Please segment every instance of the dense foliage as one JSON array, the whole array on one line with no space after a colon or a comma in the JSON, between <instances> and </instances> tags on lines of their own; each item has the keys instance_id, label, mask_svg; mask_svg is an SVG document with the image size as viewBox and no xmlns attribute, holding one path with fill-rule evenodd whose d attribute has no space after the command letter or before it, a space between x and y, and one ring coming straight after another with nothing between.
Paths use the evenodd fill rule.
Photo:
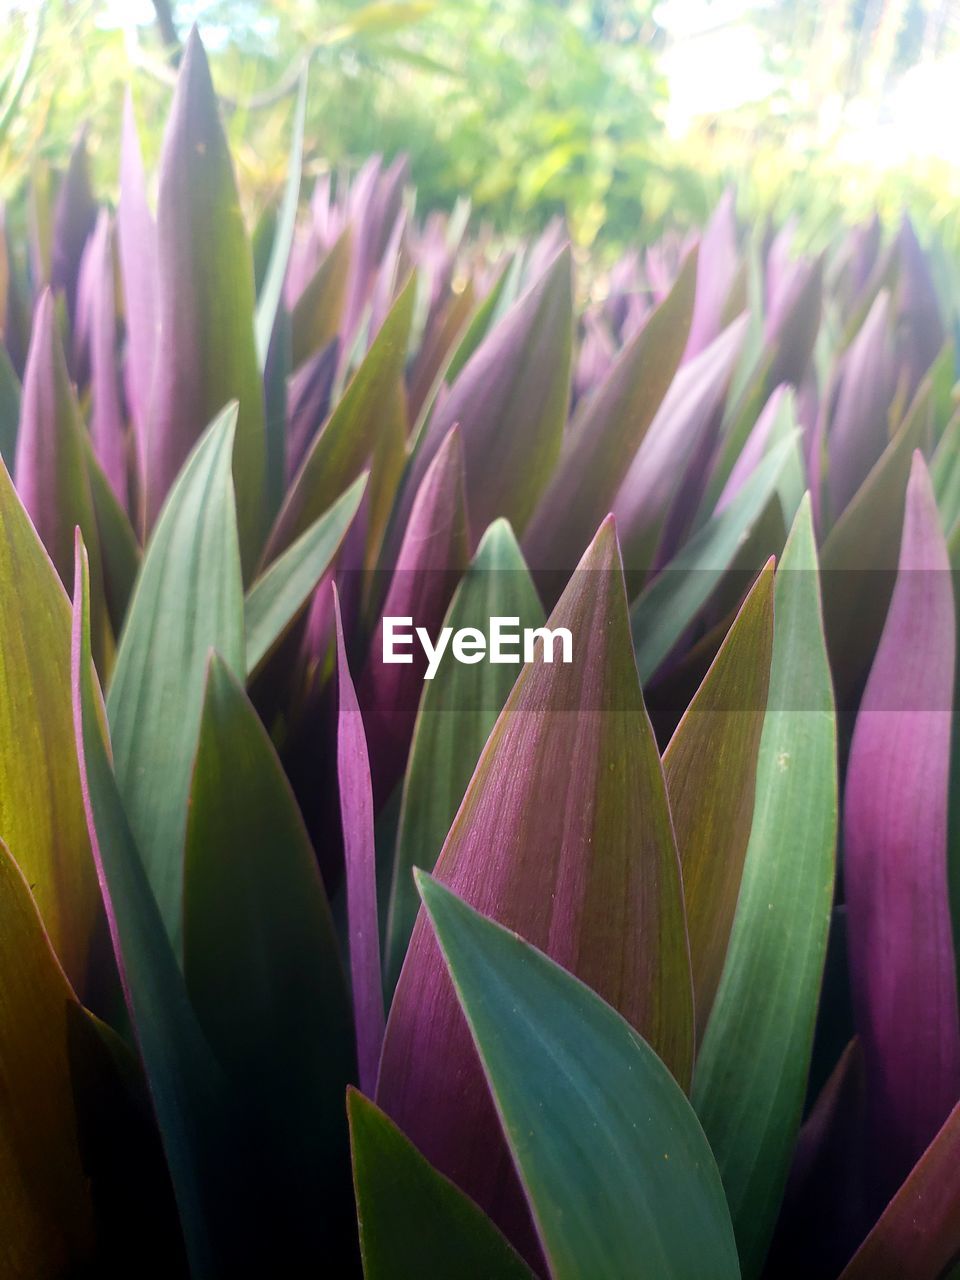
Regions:
<instances>
[{"instance_id":1,"label":"dense foliage","mask_svg":"<svg viewBox=\"0 0 960 1280\"><path fill-rule=\"evenodd\" d=\"M403 161L369 160L350 183L323 178L301 196L307 94L298 95L285 196L276 213L247 228L203 47L192 34L181 65L151 204L132 111L124 119L117 211L96 201L81 140L59 185L32 184L19 235L0 239L0 1266L10 1277L363 1274L388 1280L417 1276L940 1278L960 1255L960 1017L957 996L959 826L954 566L960 563L960 414L955 409L951 319L910 222L861 225L818 257L795 252L791 229L746 232L728 191L699 236L638 244L580 295L560 224L508 254L457 215L413 215ZM486 631L495 616L571 633L572 662L548 661L546 634L525 665L443 657L429 680L425 649L442 629ZM406 665L384 661L388 618L423 628Z\"/></svg>"}]
</instances>

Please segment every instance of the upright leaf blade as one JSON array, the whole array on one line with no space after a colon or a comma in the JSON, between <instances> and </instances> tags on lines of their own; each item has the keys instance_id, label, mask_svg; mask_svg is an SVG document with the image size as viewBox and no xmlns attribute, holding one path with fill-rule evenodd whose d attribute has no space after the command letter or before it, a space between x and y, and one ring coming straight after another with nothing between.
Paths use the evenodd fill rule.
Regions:
<instances>
[{"instance_id":1,"label":"upright leaf blade","mask_svg":"<svg viewBox=\"0 0 960 1280\"><path fill-rule=\"evenodd\" d=\"M483 748L517 677L517 665L491 662L488 658L476 665L461 664L448 655L431 681L424 683L404 786L387 929L386 968L388 990L395 986L420 904L411 873L414 865L432 871ZM450 605L444 624L455 631L470 626L486 631L493 617L516 619L520 628L542 626L546 618L509 523L499 519L485 532L473 560Z\"/></svg>"},{"instance_id":2,"label":"upright leaf blade","mask_svg":"<svg viewBox=\"0 0 960 1280\"><path fill-rule=\"evenodd\" d=\"M600 530L547 625L570 630L573 662L537 660L524 666L485 747L436 866L436 877L570 968L619 1009L648 1039L684 1086L689 1081L693 1046L692 998L679 866L658 752L640 691L630 645L622 571L612 521ZM519 1232L516 1191L480 1078L480 1069L436 945L420 913L390 1011L378 1086L378 1101L435 1165L461 1185L497 1221Z\"/></svg>"},{"instance_id":3,"label":"upright leaf blade","mask_svg":"<svg viewBox=\"0 0 960 1280\"><path fill-rule=\"evenodd\" d=\"M174 949L180 948L184 841L192 757L197 743L207 656L214 647L235 672L244 674L243 600L231 468L237 409L232 405L212 424L195 449L170 494L147 547L121 638L107 703L112 735L117 782L135 839Z\"/></svg>"},{"instance_id":4,"label":"upright leaf blade","mask_svg":"<svg viewBox=\"0 0 960 1280\"><path fill-rule=\"evenodd\" d=\"M420 873L417 879L529 1201L554 1280L580 1280L586 1276L632 1276L643 1258L657 1275L734 1278L740 1275L732 1229L717 1168L693 1110L663 1063L625 1020L589 989L518 936L484 918L439 883Z\"/></svg>"},{"instance_id":5,"label":"upright leaf blade","mask_svg":"<svg viewBox=\"0 0 960 1280\"><path fill-rule=\"evenodd\" d=\"M209 421L231 400L239 401L234 460L241 548L245 567L250 570L261 550L265 518L264 497L266 450L263 389L254 337L255 296L252 257L241 212L230 157L202 44L194 27L184 53L161 158L157 216L157 344L145 460L146 524L151 528L175 478Z\"/></svg>"},{"instance_id":6,"label":"upright leaf blade","mask_svg":"<svg viewBox=\"0 0 960 1280\"><path fill-rule=\"evenodd\" d=\"M773 569L769 563L751 590L700 687L681 720L663 756L663 766L681 866L692 971L698 1040L702 1039L720 979L736 907L753 812L758 750L766 705L773 637Z\"/></svg>"},{"instance_id":7,"label":"upright leaf blade","mask_svg":"<svg viewBox=\"0 0 960 1280\"><path fill-rule=\"evenodd\" d=\"M71 749L72 723L70 712L70 608L62 584L38 537L4 467L0 466L0 834L30 885L53 948L76 990L85 996L100 898L88 840L75 751Z\"/></svg>"},{"instance_id":8,"label":"upright leaf blade","mask_svg":"<svg viewBox=\"0 0 960 1280\"><path fill-rule=\"evenodd\" d=\"M453 1183L437 1172L378 1107L353 1089L348 1090L347 1103L365 1280L399 1280L404 1277L455 1275L463 1280L532 1280L532 1273L490 1221Z\"/></svg>"},{"instance_id":9,"label":"upright leaf blade","mask_svg":"<svg viewBox=\"0 0 960 1280\"><path fill-rule=\"evenodd\" d=\"M268 735L234 674L215 653L209 659L201 724L191 784L184 871L184 973L197 1018L236 1092L248 1122L248 1140L270 1170L269 1185L259 1186L260 1211L272 1226L274 1260L282 1270L308 1258L319 1218L330 1232L348 1194L342 1162L347 1154L342 1092L355 1071L349 1004L332 919L321 877L298 807Z\"/></svg>"},{"instance_id":10,"label":"upright leaf blade","mask_svg":"<svg viewBox=\"0 0 960 1280\"><path fill-rule=\"evenodd\" d=\"M695 1069L693 1101L718 1163L733 1220L744 1275L758 1276L774 1225L801 1116L832 903L837 819L836 723L822 621L814 534L808 495L796 517L775 577L773 651L768 702L759 749L755 806L737 906L722 977Z\"/></svg>"},{"instance_id":11,"label":"upright leaf blade","mask_svg":"<svg viewBox=\"0 0 960 1280\"><path fill-rule=\"evenodd\" d=\"M908 489L897 580L884 630L857 716L847 772L844 817L845 884L849 918L849 947L855 1015L864 1050L874 1152L873 1176L879 1192L891 1192L923 1152L960 1094L960 1025L947 879L947 806L955 650L955 607L947 554L927 469L919 452L914 457Z\"/></svg>"},{"instance_id":12,"label":"upright leaf blade","mask_svg":"<svg viewBox=\"0 0 960 1280\"><path fill-rule=\"evenodd\" d=\"M346 656L339 602L334 585L338 690L337 768L345 863L350 960L360 1088L375 1089L385 1021L380 957L372 783L363 723Z\"/></svg>"},{"instance_id":13,"label":"upright leaf blade","mask_svg":"<svg viewBox=\"0 0 960 1280\"><path fill-rule=\"evenodd\" d=\"M624 349L598 390L588 398L567 431L562 456L521 544L534 574L545 569L572 570L594 531L612 505L619 486L671 382L687 341L695 293L696 252L689 255L671 292L630 345Z\"/></svg>"},{"instance_id":14,"label":"upright leaf blade","mask_svg":"<svg viewBox=\"0 0 960 1280\"><path fill-rule=\"evenodd\" d=\"M174 1188L192 1270L201 1275L226 1278L242 1259L249 1260L247 1243L254 1224L237 1192L245 1184L243 1164L237 1162L241 1132L231 1111L232 1096L199 1029L121 800L104 739L103 712L90 658L89 589L84 550L78 534L72 646L73 711L81 782L89 835L127 1005L140 1050Z\"/></svg>"},{"instance_id":15,"label":"upright leaf blade","mask_svg":"<svg viewBox=\"0 0 960 1280\"><path fill-rule=\"evenodd\" d=\"M759 519L774 493L781 473L789 458L794 442L792 438L781 442L761 462L729 505L710 519L644 590L632 607L631 623L641 681L645 682L653 676L723 577L752 527Z\"/></svg>"},{"instance_id":16,"label":"upright leaf blade","mask_svg":"<svg viewBox=\"0 0 960 1280\"><path fill-rule=\"evenodd\" d=\"M366 476L360 476L348 489L313 525L256 579L246 596L244 608L247 671L251 676L303 607L333 560L360 505L366 486Z\"/></svg>"}]
</instances>

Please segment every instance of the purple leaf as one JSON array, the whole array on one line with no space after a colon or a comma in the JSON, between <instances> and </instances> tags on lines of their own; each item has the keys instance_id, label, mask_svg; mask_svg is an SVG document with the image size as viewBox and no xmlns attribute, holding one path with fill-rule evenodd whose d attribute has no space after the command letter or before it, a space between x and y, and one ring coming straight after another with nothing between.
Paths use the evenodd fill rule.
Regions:
<instances>
[{"instance_id":1,"label":"purple leaf","mask_svg":"<svg viewBox=\"0 0 960 1280\"><path fill-rule=\"evenodd\" d=\"M346 658L339 602L334 584L332 588L336 621L338 685L339 697L337 745L338 778L345 861L350 960L360 1088L370 1094L375 1089L385 1021L379 945L379 926L376 893L376 854L374 842L373 799L368 752L361 713Z\"/></svg>"},{"instance_id":2,"label":"purple leaf","mask_svg":"<svg viewBox=\"0 0 960 1280\"><path fill-rule=\"evenodd\" d=\"M84 129L80 135L72 151L68 168L58 193L54 210L50 285L56 291L63 291L67 300L68 313L72 321L75 316L78 277L84 246L93 229L97 215L97 208L91 187L86 146L86 133Z\"/></svg>"},{"instance_id":3,"label":"purple leaf","mask_svg":"<svg viewBox=\"0 0 960 1280\"><path fill-rule=\"evenodd\" d=\"M126 432L122 411L116 354L117 346L113 238L109 214L102 210L89 246L87 258L91 278L90 319L91 401L90 429L95 453L115 495L125 511L129 505Z\"/></svg>"},{"instance_id":4,"label":"purple leaf","mask_svg":"<svg viewBox=\"0 0 960 1280\"><path fill-rule=\"evenodd\" d=\"M782 384L774 389L750 433L717 501L713 512L718 515L729 505L765 454L771 439L771 435L786 394L790 390Z\"/></svg>"},{"instance_id":5,"label":"purple leaf","mask_svg":"<svg viewBox=\"0 0 960 1280\"><path fill-rule=\"evenodd\" d=\"M859 488L870 469L879 458L890 438L888 416L894 389L894 369L890 327L890 299L887 291L879 291L866 319L843 360L841 379L827 431L829 511L831 521L836 519Z\"/></svg>"},{"instance_id":6,"label":"purple leaf","mask_svg":"<svg viewBox=\"0 0 960 1280\"><path fill-rule=\"evenodd\" d=\"M233 460L243 563L249 569L260 548L263 534L266 451L263 389L254 340L254 279L252 257L243 221L230 156L204 51L195 28L189 37L179 73L161 158L157 220L158 264L157 307L158 340L145 457L146 525L152 526L167 493L191 449L211 420L234 398L240 403Z\"/></svg>"},{"instance_id":7,"label":"purple leaf","mask_svg":"<svg viewBox=\"0 0 960 1280\"><path fill-rule=\"evenodd\" d=\"M331 393L338 362L338 341L334 339L317 354L309 358L290 378L287 387L287 422L286 467L288 486L299 469L329 411Z\"/></svg>"},{"instance_id":8,"label":"purple leaf","mask_svg":"<svg viewBox=\"0 0 960 1280\"><path fill-rule=\"evenodd\" d=\"M690 253L667 299L654 312L635 339L622 352L597 391L583 402L567 431L561 458L523 540L524 554L532 570L558 569L569 572L579 559L592 534L614 502L617 490L670 386L686 342L694 298L697 254Z\"/></svg>"},{"instance_id":9,"label":"purple leaf","mask_svg":"<svg viewBox=\"0 0 960 1280\"><path fill-rule=\"evenodd\" d=\"M716 340L724 326L724 317L737 271L737 233L733 190L726 189L704 230L699 250L696 292L692 318L684 359L689 361Z\"/></svg>"},{"instance_id":10,"label":"purple leaf","mask_svg":"<svg viewBox=\"0 0 960 1280\"><path fill-rule=\"evenodd\" d=\"M947 554L927 469L919 452L914 457L908 489L897 580L883 632L863 696L851 744L845 795L845 879L849 919L849 949L855 1016L865 1055L875 1177L880 1191L889 1194L918 1159L960 1095L960 1028L948 897L946 827L955 643L954 601Z\"/></svg>"},{"instance_id":11,"label":"purple leaf","mask_svg":"<svg viewBox=\"0 0 960 1280\"><path fill-rule=\"evenodd\" d=\"M899 264L897 306L898 320L906 352L904 363L907 380L907 398L912 395L942 347L945 337L936 290L931 276L929 264L918 242L910 219L904 215L897 240Z\"/></svg>"},{"instance_id":12,"label":"purple leaf","mask_svg":"<svg viewBox=\"0 0 960 1280\"><path fill-rule=\"evenodd\" d=\"M99 594L99 545L92 501L83 453L82 424L74 392L70 384L51 291L45 288L38 301L25 372L16 454L15 477L18 493L65 586L72 583L74 564L74 531L79 524L91 554L91 569L95 577L95 599Z\"/></svg>"},{"instance_id":13,"label":"purple leaf","mask_svg":"<svg viewBox=\"0 0 960 1280\"><path fill-rule=\"evenodd\" d=\"M657 411L616 496L614 508L628 570L648 567L662 524L674 496L682 483L688 465L721 405L746 332L747 318L742 317L729 326L716 340L680 368Z\"/></svg>"},{"instance_id":14,"label":"purple leaf","mask_svg":"<svg viewBox=\"0 0 960 1280\"><path fill-rule=\"evenodd\" d=\"M443 403L435 406L413 460L398 523L401 528L416 486L455 423L460 427L464 451L467 499L475 541L493 520L503 515L519 534L528 522L559 455L568 403L572 336L572 285L570 249L563 249L544 272L486 337L455 380Z\"/></svg>"},{"instance_id":15,"label":"purple leaf","mask_svg":"<svg viewBox=\"0 0 960 1280\"><path fill-rule=\"evenodd\" d=\"M474 907L527 939L596 990L646 1038L684 1086L689 1083L693 1042L692 992L679 866L659 755L641 695L631 642L621 564L612 517L598 532L547 624L571 631L572 663L535 661L524 666L488 740L436 865L435 876ZM421 910L389 1013L377 1098L428 1158L478 1201L515 1239L523 1234L523 1212L515 1179L480 1065L432 931Z\"/></svg>"},{"instance_id":16,"label":"purple leaf","mask_svg":"<svg viewBox=\"0 0 960 1280\"><path fill-rule=\"evenodd\" d=\"M435 640L453 593L469 559L466 509L463 488L463 456L459 430L453 427L433 461L418 490L358 690L369 746L375 798L379 809L403 773L427 664L421 645L413 644L411 665L385 664L382 657L384 617L409 617Z\"/></svg>"}]
</instances>

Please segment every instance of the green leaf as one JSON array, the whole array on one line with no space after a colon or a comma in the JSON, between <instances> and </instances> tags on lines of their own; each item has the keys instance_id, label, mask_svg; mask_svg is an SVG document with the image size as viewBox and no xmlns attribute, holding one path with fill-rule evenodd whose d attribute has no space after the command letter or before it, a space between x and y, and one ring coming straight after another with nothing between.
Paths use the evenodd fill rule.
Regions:
<instances>
[{"instance_id":1,"label":"green leaf","mask_svg":"<svg viewBox=\"0 0 960 1280\"><path fill-rule=\"evenodd\" d=\"M765 456L730 504L703 525L639 596L631 611L631 624L641 682L646 682L653 676L723 577L751 528L761 516L776 488L794 445L793 437L782 441Z\"/></svg>"},{"instance_id":2,"label":"green leaf","mask_svg":"<svg viewBox=\"0 0 960 1280\"><path fill-rule=\"evenodd\" d=\"M361 475L342 496L281 555L266 570L254 583L247 594L244 607L247 671L251 676L293 621L332 562L358 509L366 487L366 475Z\"/></svg>"},{"instance_id":3,"label":"green leaf","mask_svg":"<svg viewBox=\"0 0 960 1280\"><path fill-rule=\"evenodd\" d=\"M352 252L352 231L348 224L328 252L294 305L291 315L292 368L296 369L311 356L318 352L337 335L344 304Z\"/></svg>"},{"instance_id":4,"label":"green leaf","mask_svg":"<svg viewBox=\"0 0 960 1280\"><path fill-rule=\"evenodd\" d=\"M424 683L404 786L388 920L385 964L387 988L394 988L420 904L411 870L416 865L431 872L485 744L517 677L517 667L485 660L475 665L461 664L447 654L432 681ZM508 521L496 520L484 534L470 568L457 589L443 624L454 630L473 626L487 633L491 617L519 618L519 628L543 626L545 614Z\"/></svg>"},{"instance_id":5,"label":"green leaf","mask_svg":"<svg viewBox=\"0 0 960 1280\"><path fill-rule=\"evenodd\" d=\"M867 669L880 638L896 576L906 490L913 451L921 445L929 426L931 386L928 378L921 385L901 425L855 495L831 529L820 550L824 620L836 693L841 706Z\"/></svg>"},{"instance_id":6,"label":"green leaf","mask_svg":"<svg viewBox=\"0 0 960 1280\"><path fill-rule=\"evenodd\" d=\"M287 547L319 517L366 467L383 433L385 417L392 422L394 415L383 410L400 383L404 368L415 293L415 276L411 276L392 308L363 361L305 459L295 479L272 532L264 558L265 563Z\"/></svg>"},{"instance_id":7,"label":"green leaf","mask_svg":"<svg viewBox=\"0 0 960 1280\"><path fill-rule=\"evenodd\" d=\"M253 1196L253 1173L241 1156L246 1131L233 1109L233 1097L199 1028L138 849L108 757L100 695L94 679L90 652L89 585L85 548L77 535L72 658L73 706L77 748L89 834L126 1001L140 1051L178 1205L187 1250L194 1274L212 1277L236 1276L239 1259L248 1257L247 1241L256 1221L246 1197Z\"/></svg>"},{"instance_id":8,"label":"green leaf","mask_svg":"<svg viewBox=\"0 0 960 1280\"><path fill-rule=\"evenodd\" d=\"M148 544L121 638L107 704L111 728L117 781L133 834L175 951L180 949L184 839L191 766L199 729L207 655L215 647L235 672L244 674L243 601L231 464L237 409L233 404L215 420L193 451L169 496Z\"/></svg>"},{"instance_id":9,"label":"green leaf","mask_svg":"<svg viewBox=\"0 0 960 1280\"><path fill-rule=\"evenodd\" d=\"M347 1096L356 1197L365 1280L414 1280L455 1276L460 1280L530 1280L533 1274L491 1221L461 1190L431 1166L395 1124L374 1104L351 1087Z\"/></svg>"},{"instance_id":10,"label":"green leaf","mask_svg":"<svg viewBox=\"0 0 960 1280\"><path fill-rule=\"evenodd\" d=\"M0 833L30 885L54 949L76 990L86 997L93 936L99 911L99 894L88 842L70 712L70 606L60 580L21 503L5 468L0 464Z\"/></svg>"},{"instance_id":11,"label":"green leaf","mask_svg":"<svg viewBox=\"0 0 960 1280\"><path fill-rule=\"evenodd\" d=\"M730 1206L745 1276L758 1276L776 1220L802 1112L832 904L837 817L836 720L822 622L814 532L808 495L801 505L776 574L774 643L768 703L760 746L754 814L737 909L722 978L695 1070L693 1099L719 1165Z\"/></svg>"},{"instance_id":12,"label":"green leaf","mask_svg":"<svg viewBox=\"0 0 960 1280\"><path fill-rule=\"evenodd\" d=\"M591 990L514 934L479 915L438 882L418 872L417 881L483 1066L554 1280L636 1275L639 1264L656 1276L731 1278L740 1276L731 1224L715 1162L691 1106L667 1069L635 1031Z\"/></svg>"},{"instance_id":13,"label":"green leaf","mask_svg":"<svg viewBox=\"0 0 960 1280\"><path fill-rule=\"evenodd\" d=\"M49 1279L79 1272L92 1261L95 1238L93 1201L79 1146L69 1047L69 1016L81 1010L52 949L26 881L4 844L0 841L0 1037L4 1048L0 1060L0 1270L5 1276Z\"/></svg>"},{"instance_id":14,"label":"green leaf","mask_svg":"<svg viewBox=\"0 0 960 1280\"><path fill-rule=\"evenodd\" d=\"M663 767L681 864L690 951L698 1043L702 1038L720 979L738 897L753 812L758 750L766 705L773 635L773 569L768 563L745 600L716 657L679 724L663 756Z\"/></svg>"},{"instance_id":15,"label":"green leaf","mask_svg":"<svg viewBox=\"0 0 960 1280\"><path fill-rule=\"evenodd\" d=\"M306 1259L320 1218L330 1230L344 1206L329 1198L339 1183L343 1196L350 1195L345 1173L347 1136L342 1094L355 1069L352 1026L346 984L326 895L316 859L294 796L266 731L238 681L221 658L210 655L201 725L191 786L184 870L184 971L194 1010L216 1056L236 1090L249 1123L251 1144L262 1144L262 1163L271 1170L269 1184L259 1187L264 1212L275 1222L277 1257Z\"/></svg>"},{"instance_id":16,"label":"green leaf","mask_svg":"<svg viewBox=\"0 0 960 1280\"><path fill-rule=\"evenodd\" d=\"M264 369L285 280L290 252L293 241L301 181L304 130L307 101L308 74L306 64L300 76L299 88L294 113L287 182L272 242L271 253L264 280L257 300L255 320L255 334L260 370Z\"/></svg>"}]
</instances>

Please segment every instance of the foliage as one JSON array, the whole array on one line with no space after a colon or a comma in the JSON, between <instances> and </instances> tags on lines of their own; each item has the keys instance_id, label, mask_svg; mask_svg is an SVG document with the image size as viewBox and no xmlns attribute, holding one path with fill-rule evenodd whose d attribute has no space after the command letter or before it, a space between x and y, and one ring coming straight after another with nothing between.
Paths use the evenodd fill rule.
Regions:
<instances>
[{"instance_id":1,"label":"foliage","mask_svg":"<svg viewBox=\"0 0 960 1280\"><path fill-rule=\"evenodd\" d=\"M58 183L36 172L0 243L0 317L0 806L0 1272L34 1277L335 1274L620 1277L644 1262L658 1276L940 1276L956 1259L960 1207L957 947L960 808L954 573L960 565L954 296L906 218L893 236L868 221L811 255L788 226L748 234L728 191L694 243L675 233L637 242L578 292L574 257L557 225L507 251L457 213L415 216L402 159L302 184L302 114L291 125L289 179L278 216L248 223L200 37L186 43L161 152L154 214L133 116L119 141L117 215L97 201L82 140ZM529 660L479 652L496 616L539 631ZM388 662L384 640L398 618L421 629L408 663ZM424 652L457 629L434 677Z\"/></svg>"}]
</instances>

